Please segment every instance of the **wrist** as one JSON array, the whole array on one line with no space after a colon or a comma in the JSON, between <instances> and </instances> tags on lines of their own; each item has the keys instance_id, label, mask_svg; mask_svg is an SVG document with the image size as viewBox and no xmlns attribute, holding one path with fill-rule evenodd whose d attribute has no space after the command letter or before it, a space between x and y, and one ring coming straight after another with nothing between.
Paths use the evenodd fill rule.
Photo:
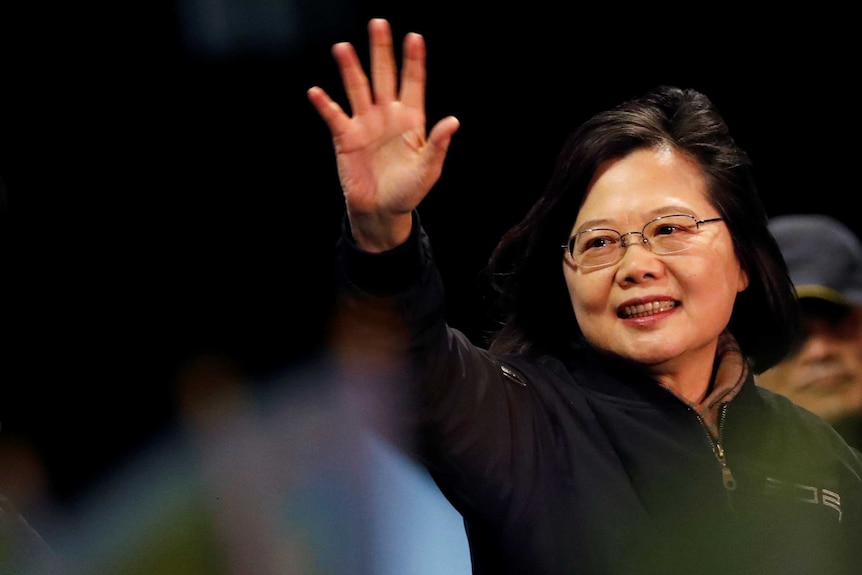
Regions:
<instances>
[{"instance_id":1,"label":"wrist","mask_svg":"<svg viewBox=\"0 0 862 575\"><path fill-rule=\"evenodd\" d=\"M348 210L348 217L353 238L357 246L364 251L372 253L378 253L392 250L406 242L410 235L412 228L412 216L411 212L398 214L367 213L363 214L354 213Z\"/></svg>"}]
</instances>

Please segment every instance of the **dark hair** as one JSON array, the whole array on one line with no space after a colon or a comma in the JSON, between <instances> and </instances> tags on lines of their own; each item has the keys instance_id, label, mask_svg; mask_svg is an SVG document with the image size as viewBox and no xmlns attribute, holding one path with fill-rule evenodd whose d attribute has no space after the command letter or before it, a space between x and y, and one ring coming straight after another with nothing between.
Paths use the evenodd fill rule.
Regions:
<instances>
[{"instance_id":1,"label":"dark hair","mask_svg":"<svg viewBox=\"0 0 862 575\"><path fill-rule=\"evenodd\" d=\"M489 336L489 349L495 352L547 353L562 354L584 338L575 318L562 270L562 250L587 191L588 184L601 163L647 147L669 146L697 160L706 178L710 201L728 225L736 255L749 277L749 287L738 294L729 323L729 328L756 374L778 363L795 344L801 331L798 303L783 257L767 225L767 215L755 185L749 155L736 144L716 107L704 94L692 89L661 86L590 118L569 135L543 194L520 223L511 228L495 247L485 271L496 296L495 319L501 323Z\"/></svg>"}]
</instances>

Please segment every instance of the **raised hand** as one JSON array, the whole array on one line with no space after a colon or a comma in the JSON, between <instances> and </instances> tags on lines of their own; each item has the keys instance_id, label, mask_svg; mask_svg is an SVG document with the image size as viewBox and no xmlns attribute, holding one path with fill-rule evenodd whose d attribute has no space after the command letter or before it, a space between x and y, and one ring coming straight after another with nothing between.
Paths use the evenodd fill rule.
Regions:
<instances>
[{"instance_id":1,"label":"raised hand","mask_svg":"<svg viewBox=\"0 0 862 575\"><path fill-rule=\"evenodd\" d=\"M316 86L308 89L308 98L328 126L333 138L339 176L354 237L360 247L369 251L386 251L404 242L410 233L411 211L417 207L440 177L445 156L452 137L459 127L459 122L453 115L440 120L426 137L425 95L426 79L426 46L422 35L408 33L403 40L403 64L399 84L390 25L385 19L372 19L368 24L371 52L371 83L362 68L353 46L348 43L337 43L332 48L352 111L351 117L321 88Z\"/></svg>"}]
</instances>

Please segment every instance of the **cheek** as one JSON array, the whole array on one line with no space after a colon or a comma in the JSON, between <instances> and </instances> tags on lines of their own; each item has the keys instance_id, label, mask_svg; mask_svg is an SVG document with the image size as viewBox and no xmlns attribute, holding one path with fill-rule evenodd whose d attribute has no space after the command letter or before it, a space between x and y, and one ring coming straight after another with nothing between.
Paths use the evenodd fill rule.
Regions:
<instances>
[{"instance_id":1,"label":"cheek","mask_svg":"<svg viewBox=\"0 0 862 575\"><path fill-rule=\"evenodd\" d=\"M721 309L732 306L738 292L739 282L739 276L735 271L724 267L704 266L697 268L690 268L681 275L677 275L683 287L683 293L688 299L695 298L702 302L711 302L707 305L717 313Z\"/></svg>"},{"instance_id":2,"label":"cheek","mask_svg":"<svg viewBox=\"0 0 862 575\"><path fill-rule=\"evenodd\" d=\"M692 269L696 269L698 274L707 280L702 287L713 292L713 297L718 300L727 299L731 305L737 293L744 290L748 284L747 274L743 271L733 251L732 245L728 244L717 247L706 257L695 260L692 264Z\"/></svg>"},{"instance_id":3,"label":"cheek","mask_svg":"<svg viewBox=\"0 0 862 575\"><path fill-rule=\"evenodd\" d=\"M787 357L785 361L765 372L757 377L759 382L766 387L774 391L781 393L786 393L789 388L792 380L791 376L796 367L796 362L795 358Z\"/></svg>"},{"instance_id":4,"label":"cheek","mask_svg":"<svg viewBox=\"0 0 862 575\"><path fill-rule=\"evenodd\" d=\"M565 269L564 273L567 289L572 306L578 322L582 323L583 318L588 315L600 312L606 308L609 291L608 283L612 280L604 278L605 274L594 272L587 275L582 275L571 269Z\"/></svg>"},{"instance_id":5,"label":"cheek","mask_svg":"<svg viewBox=\"0 0 862 575\"><path fill-rule=\"evenodd\" d=\"M739 292L738 274L728 273L722 278L715 278L715 282L709 281L707 285L701 286L701 293L703 298L700 302L706 306L701 306L701 320L707 323L713 323L722 329L726 327L731 318Z\"/></svg>"}]
</instances>

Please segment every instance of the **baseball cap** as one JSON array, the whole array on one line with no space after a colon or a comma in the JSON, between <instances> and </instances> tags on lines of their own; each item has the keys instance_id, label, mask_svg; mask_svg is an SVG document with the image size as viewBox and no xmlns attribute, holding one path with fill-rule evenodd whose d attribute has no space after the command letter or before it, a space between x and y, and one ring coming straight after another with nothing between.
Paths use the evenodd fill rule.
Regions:
<instances>
[{"instance_id":1,"label":"baseball cap","mask_svg":"<svg viewBox=\"0 0 862 575\"><path fill-rule=\"evenodd\" d=\"M824 214L791 214L772 217L768 225L777 242L787 264L790 276L799 298L816 298L841 305L862 304L862 242L843 222Z\"/></svg>"}]
</instances>

